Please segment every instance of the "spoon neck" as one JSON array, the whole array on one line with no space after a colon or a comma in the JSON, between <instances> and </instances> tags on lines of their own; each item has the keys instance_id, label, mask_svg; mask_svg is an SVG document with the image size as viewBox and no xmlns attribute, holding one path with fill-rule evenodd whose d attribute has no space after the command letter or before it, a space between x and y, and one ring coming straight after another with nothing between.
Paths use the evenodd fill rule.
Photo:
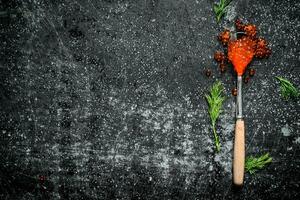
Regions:
<instances>
[{"instance_id":1,"label":"spoon neck","mask_svg":"<svg viewBox=\"0 0 300 200\"><path fill-rule=\"evenodd\" d=\"M243 118L242 109L242 76L238 76L237 79L237 108L236 117L239 119Z\"/></svg>"}]
</instances>

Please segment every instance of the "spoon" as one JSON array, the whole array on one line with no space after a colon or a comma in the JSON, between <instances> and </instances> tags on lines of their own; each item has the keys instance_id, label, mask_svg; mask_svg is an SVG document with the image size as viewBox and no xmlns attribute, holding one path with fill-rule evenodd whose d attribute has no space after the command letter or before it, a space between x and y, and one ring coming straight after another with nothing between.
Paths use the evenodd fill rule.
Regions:
<instances>
[{"instance_id":1,"label":"spoon","mask_svg":"<svg viewBox=\"0 0 300 200\"><path fill-rule=\"evenodd\" d=\"M242 112L242 76L244 73L248 64L250 63L254 55L254 43L250 38L244 37L240 39L235 39L230 41L228 47L228 58L232 63L237 74L237 96L236 121L235 130L234 145L233 168L233 183L238 186L243 186L244 175L245 155L245 125Z\"/></svg>"}]
</instances>

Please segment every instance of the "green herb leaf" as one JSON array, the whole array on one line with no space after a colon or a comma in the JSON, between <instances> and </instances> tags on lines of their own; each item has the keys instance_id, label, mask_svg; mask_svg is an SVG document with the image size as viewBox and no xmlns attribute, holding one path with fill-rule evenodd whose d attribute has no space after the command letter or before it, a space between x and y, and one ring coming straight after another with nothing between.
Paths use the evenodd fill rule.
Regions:
<instances>
[{"instance_id":1,"label":"green herb leaf","mask_svg":"<svg viewBox=\"0 0 300 200\"><path fill-rule=\"evenodd\" d=\"M219 7L216 5L214 5L214 8L213 6L215 14L216 14L217 16L220 11Z\"/></svg>"},{"instance_id":2,"label":"green herb leaf","mask_svg":"<svg viewBox=\"0 0 300 200\"><path fill-rule=\"evenodd\" d=\"M214 135L215 143L217 151L218 153L220 150L220 141L216 131L216 123L219 116L222 111L222 105L225 99L225 98L223 95L223 87L220 81L219 81L215 83L214 83L210 90L210 93L206 95L205 96L206 99L208 104L208 111L210 118L213 131Z\"/></svg>"},{"instance_id":3,"label":"green herb leaf","mask_svg":"<svg viewBox=\"0 0 300 200\"><path fill-rule=\"evenodd\" d=\"M290 98L298 98L300 95L299 91L298 90L290 81L282 77L280 77L276 76L276 77L280 82L281 93L282 97L284 97L286 100Z\"/></svg>"},{"instance_id":4,"label":"green herb leaf","mask_svg":"<svg viewBox=\"0 0 300 200\"><path fill-rule=\"evenodd\" d=\"M217 21L218 23L220 20L226 12L229 4L230 4L231 0L220 0L219 3L214 4L214 7L213 8L216 15Z\"/></svg>"},{"instance_id":5,"label":"green herb leaf","mask_svg":"<svg viewBox=\"0 0 300 200\"><path fill-rule=\"evenodd\" d=\"M250 174L254 174L257 170L261 169L267 165L267 164L272 162L272 158L269 155L269 153L267 153L261 156L256 158L252 156L251 156L246 159L245 166L246 171L250 173Z\"/></svg>"}]
</instances>

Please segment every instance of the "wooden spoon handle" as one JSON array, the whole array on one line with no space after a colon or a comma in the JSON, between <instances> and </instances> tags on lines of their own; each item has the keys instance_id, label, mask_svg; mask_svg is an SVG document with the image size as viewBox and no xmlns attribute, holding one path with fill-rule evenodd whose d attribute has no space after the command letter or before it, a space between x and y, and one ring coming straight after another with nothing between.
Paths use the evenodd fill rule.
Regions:
<instances>
[{"instance_id":1,"label":"wooden spoon handle","mask_svg":"<svg viewBox=\"0 0 300 200\"><path fill-rule=\"evenodd\" d=\"M237 119L236 124L235 130L234 149L233 168L233 183L238 186L242 186L243 184L244 175L245 155L245 129L244 120L242 119Z\"/></svg>"}]
</instances>

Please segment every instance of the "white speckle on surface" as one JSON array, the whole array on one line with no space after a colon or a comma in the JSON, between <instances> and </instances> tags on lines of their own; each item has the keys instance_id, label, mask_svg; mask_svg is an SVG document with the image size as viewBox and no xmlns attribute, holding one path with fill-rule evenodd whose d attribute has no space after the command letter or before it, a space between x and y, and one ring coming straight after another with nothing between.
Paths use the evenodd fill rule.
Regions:
<instances>
[{"instance_id":1,"label":"white speckle on surface","mask_svg":"<svg viewBox=\"0 0 300 200\"><path fill-rule=\"evenodd\" d=\"M288 124L285 125L285 126L281 128L281 132L283 135L283 136L287 137L291 135L291 130Z\"/></svg>"},{"instance_id":2,"label":"white speckle on surface","mask_svg":"<svg viewBox=\"0 0 300 200\"><path fill-rule=\"evenodd\" d=\"M221 142L221 148L220 152L216 154L215 159L214 157L215 162L219 163L223 168L225 172L229 173L231 172L232 164L232 151L231 153L233 146L232 137L234 133L234 125L235 127L234 120L234 115L231 110L226 110L220 117L219 125L221 128L218 132L219 136L220 134L221 139L220 144ZM230 138L230 139L226 141L222 140L222 138ZM232 102L228 102L229 104ZM225 104L224 107L226 106Z\"/></svg>"},{"instance_id":3,"label":"white speckle on surface","mask_svg":"<svg viewBox=\"0 0 300 200\"><path fill-rule=\"evenodd\" d=\"M237 14L236 9L236 5L232 4L230 4L227 9L227 12L225 18L226 19L230 21L234 20L236 18Z\"/></svg>"},{"instance_id":4,"label":"white speckle on surface","mask_svg":"<svg viewBox=\"0 0 300 200\"><path fill-rule=\"evenodd\" d=\"M154 130L159 130L160 128L160 123L156 122L154 122L154 128L153 126Z\"/></svg>"},{"instance_id":5,"label":"white speckle on surface","mask_svg":"<svg viewBox=\"0 0 300 200\"><path fill-rule=\"evenodd\" d=\"M164 125L164 129L167 130L171 130L172 126L172 123L174 123L170 120L168 120Z\"/></svg>"},{"instance_id":6,"label":"white speckle on surface","mask_svg":"<svg viewBox=\"0 0 300 200\"><path fill-rule=\"evenodd\" d=\"M26 155L29 155L31 151L29 148L26 150Z\"/></svg>"},{"instance_id":7,"label":"white speckle on surface","mask_svg":"<svg viewBox=\"0 0 300 200\"><path fill-rule=\"evenodd\" d=\"M232 141L228 141L223 144L223 145L220 152L215 156L214 161L218 163L223 167L225 172L230 173L232 168L232 156L231 152L233 145Z\"/></svg>"},{"instance_id":8,"label":"white speckle on surface","mask_svg":"<svg viewBox=\"0 0 300 200\"><path fill-rule=\"evenodd\" d=\"M141 115L146 118L148 118L150 115L151 114L151 110L147 109L141 114Z\"/></svg>"},{"instance_id":9,"label":"white speckle on surface","mask_svg":"<svg viewBox=\"0 0 300 200\"><path fill-rule=\"evenodd\" d=\"M299 137L295 139L294 142L294 143L299 144L300 144L300 137Z\"/></svg>"},{"instance_id":10,"label":"white speckle on surface","mask_svg":"<svg viewBox=\"0 0 300 200\"><path fill-rule=\"evenodd\" d=\"M162 169L162 173L163 177L167 177L167 176L169 172L169 157L167 153L169 151L166 149L160 149L159 153L158 151L155 157L157 158L159 162L158 161L158 166Z\"/></svg>"},{"instance_id":11,"label":"white speckle on surface","mask_svg":"<svg viewBox=\"0 0 300 200\"><path fill-rule=\"evenodd\" d=\"M220 162L220 156L221 155L217 154L214 159L215 162Z\"/></svg>"},{"instance_id":12,"label":"white speckle on surface","mask_svg":"<svg viewBox=\"0 0 300 200\"><path fill-rule=\"evenodd\" d=\"M191 125L187 124L185 124L184 126L183 124L183 129L186 133L190 132L191 127L192 129Z\"/></svg>"},{"instance_id":13,"label":"white speckle on surface","mask_svg":"<svg viewBox=\"0 0 300 200\"><path fill-rule=\"evenodd\" d=\"M185 140L182 144L183 148L185 153L183 154L188 155L192 155L193 154L193 150L192 145L193 145L193 141L189 140Z\"/></svg>"}]
</instances>

